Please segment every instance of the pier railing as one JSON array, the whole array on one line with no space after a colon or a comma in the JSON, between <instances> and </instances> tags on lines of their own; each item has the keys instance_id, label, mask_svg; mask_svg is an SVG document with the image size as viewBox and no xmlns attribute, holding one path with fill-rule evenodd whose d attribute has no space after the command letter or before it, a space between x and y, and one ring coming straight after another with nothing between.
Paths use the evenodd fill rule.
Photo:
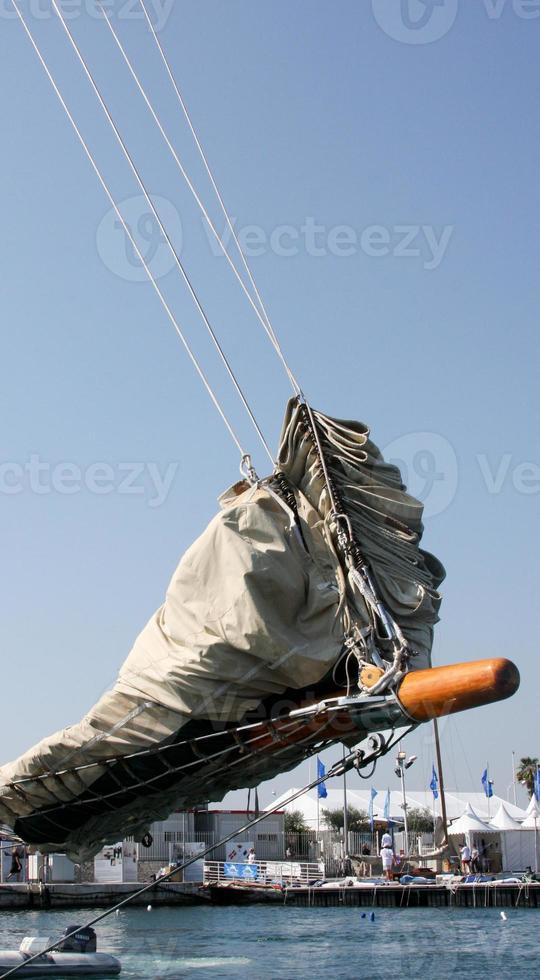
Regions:
<instances>
[{"instance_id":1,"label":"pier railing","mask_svg":"<svg viewBox=\"0 0 540 980\"><path fill-rule=\"evenodd\" d=\"M316 862L274 861L265 861L259 860L254 863L211 861L204 861L204 881L208 884L229 884L236 883L272 886L277 885L284 887L296 884L307 884L323 877L324 869L322 865Z\"/></svg>"}]
</instances>

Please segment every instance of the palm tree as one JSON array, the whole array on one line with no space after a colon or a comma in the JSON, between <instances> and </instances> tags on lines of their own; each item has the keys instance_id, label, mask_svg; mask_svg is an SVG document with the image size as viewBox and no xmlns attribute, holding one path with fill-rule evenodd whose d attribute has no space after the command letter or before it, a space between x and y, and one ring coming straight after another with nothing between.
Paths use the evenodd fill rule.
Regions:
<instances>
[{"instance_id":1,"label":"palm tree","mask_svg":"<svg viewBox=\"0 0 540 980\"><path fill-rule=\"evenodd\" d=\"M516 773L517 780L522 784L526 786L528 793L532 797L534 790L535 775L540 762L538 758L524 757L520 759L519 766Z\"/></svg>"}]
</instances>

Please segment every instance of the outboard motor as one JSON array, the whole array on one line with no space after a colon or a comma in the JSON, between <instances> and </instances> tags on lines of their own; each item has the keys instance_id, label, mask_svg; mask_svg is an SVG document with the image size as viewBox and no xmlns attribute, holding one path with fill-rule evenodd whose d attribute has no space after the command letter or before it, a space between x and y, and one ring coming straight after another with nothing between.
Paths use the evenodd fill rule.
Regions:
<instances>
[{"instance_id":1,"label":"outboard motor","mask_svg":"<svg viewBox=\"0 0 540 980\"><path fill-rule=\"evenodd\" d=\"M78 930L71 938L63 940L57 947L59 952L82 953L95 953L97 948L96 932L91 927L82 928L72 925L65 929L63 935L66 936Z\"/></svg>"}]
</instances>

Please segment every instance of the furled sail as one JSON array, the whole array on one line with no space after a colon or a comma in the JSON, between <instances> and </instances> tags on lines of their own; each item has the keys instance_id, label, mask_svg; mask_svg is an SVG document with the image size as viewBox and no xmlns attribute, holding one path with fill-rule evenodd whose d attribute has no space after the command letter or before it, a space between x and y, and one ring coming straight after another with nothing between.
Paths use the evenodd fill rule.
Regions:
<instances>
[{"instance_id":1,"label":"furled sail","mask_svg":"<svg viewBox=\"0 0 540 980\"><path fill-rule=\"evenodd\" d=\"M406 648L399 673L429 667L433 628L441 601L437 589L444 573L439 561L420 549L422 505L405 492L398 468L385 462L362 423L331 419L292 399L286 413L276 473L255 485L237 484L221 498L221 510L182 558L167 589L166 600L140 633L113 686L80 722L46 739L0 771L0 820L43 849L62 849L77 857L94 853L104 841L135 833L179 806L192 806L292 767L326 741L336 740L335 732L296 740L291 727L276 738L275 749L247 759L239 726L283 715L284 699L314 697L345 653L355 653L357 663L376 663L382 676L393 658L390 638L381 631L368 590L358 588L340 547L340 516L334 506L338 498L350 533L359 545L377 595Z\"/></svg>"}]
</instances>

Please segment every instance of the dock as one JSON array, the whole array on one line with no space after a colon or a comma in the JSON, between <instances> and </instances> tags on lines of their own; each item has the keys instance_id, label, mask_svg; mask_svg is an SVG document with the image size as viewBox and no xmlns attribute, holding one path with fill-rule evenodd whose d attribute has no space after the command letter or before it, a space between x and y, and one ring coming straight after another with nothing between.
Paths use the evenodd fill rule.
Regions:
<instances>
[{"instance_id":1,"label":"dock","mask_svg":"<svg viewBox=\"0 0 540 980\"><path fill-rule=\"evenodd\" d=\"M133 907L151 905L155 907L198 905L241 906L259 904L285 905L300 908L350 907L373 908L540 908L540 882L510 883L499 881L472 883L383 885L366 883L358 887L337 886L330 888L304 886L277 888L255 887L232 885L208 885L157 881L151 890L133 900ZM0 910L71 910L109 907L134 894L141 886L137 884L31 884L0 885Z\"/></svg>"},{"instance_id":2,"label":"dock","mask_svg":"<svg viewBox=\"0 0 540 980\"><path fill-rule=\"evenodd\" d=\"M502 907L540 908L540 884L505 884L491 883L461 884L455 886L415 884L332 889L312 888L288 889L286 895L286 905L298 907L326 907L353 906L374 908L425 908L458 907L475 908Z\"/></svg>"},{"instance_id":3,"label":"dock","mask_svg":"<svg viewBox=\"0 0 540 980\"><path fill-rule=\"evenodd\" d=\"M225 886L213 886L209 888L212 904L224 905L271 904L281 903L290 907L319 908L344 906L370 908L436 908L451 907L472 908L540 908L540 883L516 883L490 882L484 883L447 885L441 884L371 885L367 883L359 887L346 887L327 888L303 886L286 888L279 892L267 890Z\"/></svg>"},{"instance_id":4,"label":"dock","mask_svg":"<svg viewBox=\"0 0 540 980\"><path fill-rule=\"evenodd\" d=\"M141 887L141 883L119 884L84 883L70 884L49 884L25 883L0 885L0 910L36 910L41 909L54 910L104 908L111 906L136 893ZM144 894L133 898L132 907L152 905L157 907L162 906L208 904L210 900L209 896L199 883L190 883L162 882L158 881L152 889Z\"/></svg>"}]
</instances>

